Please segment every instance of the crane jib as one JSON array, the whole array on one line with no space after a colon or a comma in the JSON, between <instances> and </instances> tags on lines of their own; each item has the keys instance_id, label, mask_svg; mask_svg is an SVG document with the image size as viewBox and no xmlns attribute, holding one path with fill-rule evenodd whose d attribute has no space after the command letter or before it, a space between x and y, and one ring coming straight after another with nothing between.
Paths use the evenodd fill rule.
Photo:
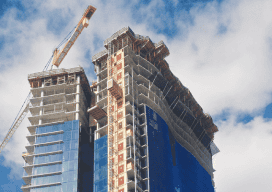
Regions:
<instances>
[{"instance_id":1,"label":"crane jib","mask_svg":"<svg viewBox=\"0 0 272 192\"><path fill-rule=\"evenodd\" d=\"M78 37L81 33L84 28L84 27L88 27L88 22L91 17L96 10L97 9L92 6L88 6L87 10L86 10L78 24L74 32L60 53L58 49L55 49L54 54L53 62L52 64L58 67L61 63Z\"/></svg>"}]
</instances>

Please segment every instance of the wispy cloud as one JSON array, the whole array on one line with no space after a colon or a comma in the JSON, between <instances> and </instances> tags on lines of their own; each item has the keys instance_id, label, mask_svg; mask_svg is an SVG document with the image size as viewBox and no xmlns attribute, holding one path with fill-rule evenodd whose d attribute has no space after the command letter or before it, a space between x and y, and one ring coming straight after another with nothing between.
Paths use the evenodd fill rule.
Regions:
<instances>
[{"instance_id":1,"label":"wispy cloud","mask_svg":"<svg viewBox=\"0 0 272 192\"><path fill-rule=\"evenodd\" d=\"M271 48L270 44L271 34L269 33L272 20L267 16L270 12L266 3L260 4L254 1L241 1L237 2L227 1L219 5L215 2L209 3L204 7L194 8L190 11L190 15L193 19L193 24L189 24L176 20L177 25L179 25L181 30L187 31L185 35L175 39L168 43L172 55L168 59L171 66L174 72L181 80L186 85L191 89L193 94L205 110L213 114L217 114L221 112L225 109L230 109L234 112L239 112L254 113L254 111L262 109L271 101L271 82L270 72L272 68L271 61ZM257 5L260 9L255 9Z\"/></svg>"}]
</instances>

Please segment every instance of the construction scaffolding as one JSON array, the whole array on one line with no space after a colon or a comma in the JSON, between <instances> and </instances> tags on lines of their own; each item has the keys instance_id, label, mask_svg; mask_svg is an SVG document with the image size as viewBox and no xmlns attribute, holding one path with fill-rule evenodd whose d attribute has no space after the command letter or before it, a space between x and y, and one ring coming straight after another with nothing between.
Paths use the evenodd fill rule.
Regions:
<instances>
[{"instance_id":1,"label":"construction scaffolding","mask_svg":"<svg viewBox=\"0 0 272 192\"><path fill-rule=\"evenodd\" d=\"M39 73L30 74L28 77L29 82L31 86L31 92L33 96L30 100L29 110L30 110L32 116L28 118L32 126L48 124L56 122L71 121L79 118L79 113L86 114L87 109L90 104L90 97L91 93L90 86L85 75L83 68L79 67L69 69L56 69L48 71L44 71ZM88 125L88 119L83 116L80 116L80 120L83 125Z\"/></svg>"},{"instance_id":2,"label":"construction scaffolding","mask_svg":"<svg viewBox=\"0 0 272 192\"><path fill-rule=\"evenodd\" d=\"M163 42L153 43L150 38L135 34L129 27L125 27L104 41L104 46L106 49L92 57L97 75L97 105L102 109L107 112L107 121L101 119L98 122L97 139L108 133L109 151L109 179L108 183L110 191L124 191L117 181L121 177L116 170L118 168L114 155L120 154L118 137L119 131L119 118L125 114L125 122L122 122L121 127L125 124L126 130L126 142L127 150L126 155L127 163L126 167L127 177L127 186L126 191L134 190L143 191L149 191L148 168L143 169L143 167L148 167L148 151L145 147L146 143L145 139L147 134L145 127L146 123L144 116L144 104L153 108L167 123L174 135L177 141L189 151L199 162L209 174L213 177L213 169L211 156L218 152L217 148L213 142L214 133L218 131L211 118L208 114L204 114L202 109L190 92L169 69L169 64L165 61L165 57L169 55L169 50ZM125 110L120 114L120 110L125 104Z\"/></svg>"}]
</instances>

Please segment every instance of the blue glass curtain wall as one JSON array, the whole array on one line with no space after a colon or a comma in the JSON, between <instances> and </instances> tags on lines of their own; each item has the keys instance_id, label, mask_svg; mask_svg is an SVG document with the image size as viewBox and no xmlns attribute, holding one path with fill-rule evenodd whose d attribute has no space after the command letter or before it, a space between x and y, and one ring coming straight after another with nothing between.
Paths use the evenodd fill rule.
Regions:
<instances>
[{"instance_id":1,"label":"blue glass curtain wall","mask_svg":"<svg viewBox=\"0 0 272 192\"><path fill-rule=\"evenodd\" d=\"M154 192L167 191L197 192L215 192L211 181L211 177L208 173L199 163L194 156L178 143L172 135L168 129L168 125L166 123L157 113L147 106L146 107L146 113L148 136L149 160L150 191Z\"/></svg>"},{"instance_id":2,"label":"blue glass curtain wall","mask_svg":"<svg viewBox=\"0 0 272 192\"><path fill-rule=\"evenodd\" d=\"M64 192L69 191L74 192L78 191L78 163L79 141L79 120L69 121L59 124L48 126L40 127L36 128L36 144L40 144L37 146L35 146L34 153L39 155L34 157L34 162L35 166L32 171L32 175L34 175L32 179L31 184L38 188L31 189L31 192L44 192L62 191ZM56 183L60 182L62 185L58 186L38 187L39 185ZM52 141L60 141L53 144L44 144ZM55 131L63 131L57 133L57 135ZM51 174L45 176L41 174ZM37 135L39 134L47 134L45 135ZM52 163L50 165L46 165L48 163ZM48 153L53 153L55 154L45 154ZM52 162L57 162L53 165ZM46 164L44 165L39 165L41 164Z\"/></svg>"},{"instance_id":3,"label":"blue glass curtain wall","mask_svg":"<svg viewBox=\"0 0 272 192\"><path fill-rule=\"evenodd\" d=\"M79 132L79 120L74 120L76 121L64 122L68 125L63 129L64 131L63 138L64 142L63 149L63 154L62 173L62 190L63 192L68 191L75 192L77 191L77 187L78 167L78 152Z\"/></svg>"},{"instance_id":4,"label":"blue glass curtain wall","mask_svg":"<svg viewBox=\"0 0 272 192\"><path fill-rule=\"evenodd\" d=\"M108 159L107 150L107 135L106 135L94 141L94 182L93 191L96 192L106 192L108 191L107 180L107 157Z\"/></svg>"}]
</instances>

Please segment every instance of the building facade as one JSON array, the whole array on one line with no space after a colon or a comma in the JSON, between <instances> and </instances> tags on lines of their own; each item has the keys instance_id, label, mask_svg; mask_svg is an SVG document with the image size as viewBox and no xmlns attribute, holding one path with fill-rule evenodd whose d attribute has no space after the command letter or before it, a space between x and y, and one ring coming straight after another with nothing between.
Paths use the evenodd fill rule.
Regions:
<instances>
[{"instance_id":1,"label":"building facade","mask_svg":"<svg viewBox=\"0 0 272 192\"><path fill-rule=\"evenodd\" d=\"M157 43L153 43L150 38L135 34L130 28L125 27L104 41L105 50L93 56L92 60L98 80L90 86L83 68L59 69L30 74L28 78L31 88L32 97L29 108L31 113L29 131L27 138L29 142L23 155L25 162L23 179L26 184L21 187L24 192L74 191L115 192L148 192L177 191L210 192L214 191L212 156L219 151L213 142L214 134L218 130L211 117L203 111L190 92L174 75L170 70L165 58L169 53L167 46L161 41Z\"/></svg>"},{"instance_id":2,"label":"building facade","mask_svg":"<svg viewBox=\"0 0 272 192\"><path fill-rule=\"evenodd\" d=\"M27 77L31 86L31 92L33 96L30 100L30 104L29 108L31 115L29 119L31 125L27 127L29 132L27 136L28 143L26 150L22 155L25 161L23 179L27 183L21 187L24 192L32 192L75 191L91 190L93 183L93 140L90 139L91 135L89 127L89 118L87 113L87 109L90 104L91 90L83 68L78 67L70 69L58 69L31 74Z\"/></svg>"},{"instance_id":3,"label":"building facade","mask_svg":"<svg viewBox=\"0 0 272 192\"><path fill-rule=\"evenodd\" d=\"M134 34L130 27L125 27L104 41L105 50L93 56L92 60L95 66L98 81L93 86L97 87L96 100L88 110L94 129L94 192L115 191L113 192L141 191L214 191L212 155L219 151L213 142L214 132L219 131L208 114L204 114L202 109L193 97L191 93L171 72L165 58L170 53L164 42L154 43L149 38Z\"/></svg>"}]
</instances>

